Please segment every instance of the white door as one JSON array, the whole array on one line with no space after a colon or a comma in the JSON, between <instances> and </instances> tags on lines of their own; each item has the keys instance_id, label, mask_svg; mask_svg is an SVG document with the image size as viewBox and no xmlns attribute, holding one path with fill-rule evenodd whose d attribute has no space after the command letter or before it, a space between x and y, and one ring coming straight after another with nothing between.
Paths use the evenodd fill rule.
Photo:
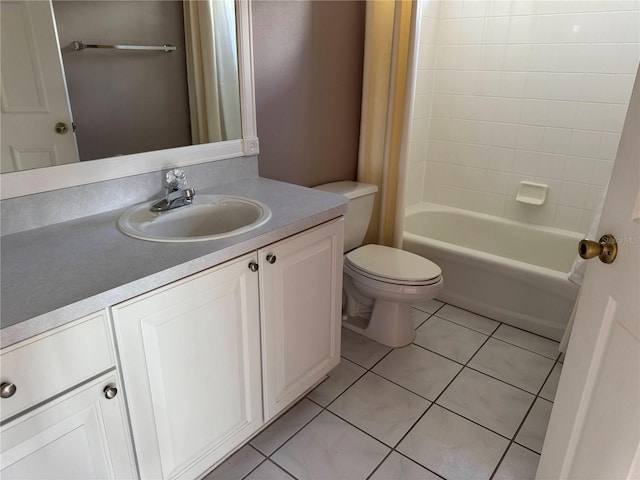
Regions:
<instances>
[{"instance_id":1,"label":"white door","mask_svg":"<svg viewBox=\"0 0 640 480\"><path fill-rule=\"evenodd\" d=\"M0 71L2 88L1 149L0 173L78 162L79 158L76 144L59 46L57 38L51 1L3 0L0 4L1 34L1 58ZM67 127L66 133L56 133L55 125L63 122Z\"/></svg>"},{"instance_id":2,"label":"white door","mask_svg":"<svg viewBox=\"0 0 640 480\"><path fill-rule=\"evenodd\" d=\"M640 82L637 76L609 188L598 235L613 234L618 241L618 253L614 263L606 265L596 258L589 260L565 362L537 474L537 479L579 479L616 480L640 478L640 140Z\"/></svg>"},{"instance_id":3,"label":"white door","mask_svg":"<svg viewBox=\"0 0 640 480\"><path fill-rule=\"evenodd\" d=\"M261 320L262 327L265 421L269 420L316 384L339 363L341 314L343 230L343 221L339 219L281 241L259 251Z\"/></svg>"},{"instance_id":4,"label":"white door","mask_svg":"<svg viewBox=\"0 0 640 480\"><path fill-rule=\"evenodd\" d=\"M262 424L258 274L249 269L249 263L257 260L253 253L126 302L113 308L116 334L141 477L145 479L195 478L252 435Z\"/></svg>"},{"instance_id":5,"label":"white door","mask_svg":"<svg viewBox=\"0 0 640 480\"><path fill-rule=\"evenodd\" d=\"M111 372L53 401L2 426L2 441L0 458L1 478L6 479L64 479L68 480L111 479L130 479L137 478L125 412L123 394L118 391L112 399L105 396L104 388L108 386L119 388L115 372Z\"/></svg>"}]
</instances>

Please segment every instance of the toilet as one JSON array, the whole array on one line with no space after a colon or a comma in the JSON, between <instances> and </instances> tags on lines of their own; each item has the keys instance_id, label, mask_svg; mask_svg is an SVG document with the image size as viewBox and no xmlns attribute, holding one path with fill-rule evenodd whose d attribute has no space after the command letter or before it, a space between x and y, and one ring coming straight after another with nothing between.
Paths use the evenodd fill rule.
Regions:
<instances>
[{"instance_id":1,"label":"toilet","mask_svg":"<svg viewBox=\"0 0 640 480\"><path fill-rule=\"evenodd\" d=\"M353 181L340 181L313 187L320 190L343 195L349 198L349 209L345 216L343 282L343 326L382 344L392 347L401 347L409 344L416 338L411 313L411 304L434 298L442 290L443 282L441 269L434 263L418 255L395 248L373 244L361 246L371 217L377 186Z\"/></svg>"}]
</instances>

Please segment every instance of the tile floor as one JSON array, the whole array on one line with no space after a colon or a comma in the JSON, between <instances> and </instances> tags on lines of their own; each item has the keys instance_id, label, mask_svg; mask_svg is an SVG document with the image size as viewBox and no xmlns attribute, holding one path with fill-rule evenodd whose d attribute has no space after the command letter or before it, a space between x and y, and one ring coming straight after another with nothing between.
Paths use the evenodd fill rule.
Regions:
<instances>
[{"instance_id":1,"label":"tile floor","mask_svg":"<svg viewBox=\"0 0 640 480\"><path fill-rule=\"evenodd\" d=\"M204 480L356 479L387 480L414 479L525 479L534 478L562 366L559 360L558 343L438 301L434 300L414 307L413 318L417 333L414 343L401 349L391 349L343 329L342 360L327 379L274 423L207 476Z\"/></svg>"}]
</instances>

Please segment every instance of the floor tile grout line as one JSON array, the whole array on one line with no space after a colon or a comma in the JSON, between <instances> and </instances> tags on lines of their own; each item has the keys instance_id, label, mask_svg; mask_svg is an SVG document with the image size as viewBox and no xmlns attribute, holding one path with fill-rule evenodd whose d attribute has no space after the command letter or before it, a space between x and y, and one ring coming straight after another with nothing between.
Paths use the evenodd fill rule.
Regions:
<instances>
[{"instance_id":1,"label":"floor tile grout line","mask_svg":"<svg viewBox=\"0 0 640 480\"><path fill-rule=\"evenodd\" d=\"M555 362L557 358L558 354L557 353L555 357L550 357L546 355L542 354L538 352L514 343L500 338L496 337L492 334L490 338L507 344L535 354L554 361Z\"/></svg>"},{"instance_id":2,"label":"floor tile grout line","mask_svg":"<svg viewBox=\"0 0 640 480\"><path fill-rule=\"evenodd\" d=\"M444 303L433 312L434 313L423 311L416 307L410 307L413 309L419 310L420 312L428 314L428 316L424 321L419 324L421 325L414 326L414 332L428 321L434 316L436 316L436 313L446 306L447 304L443 302L441 303Z\"/></svg>"},{"instance_id":3,"label":"floor tile grout line","mask_svg":"<svg viewBox=\"0 0 640 480\"><path fill-rule=\"evenodd\" d=\"M422 419L431 409L436 402L455 380L460 374L463 371L466 364L464 364L462 369L456 374L429 406L425 411L413 424L395 445L392 450L402 455L403 454L395 449L398 447ZM467 362L468 363L483 346L487 342L490 337L488 337L485 341L471 357ZM407 456L411 460L425 468L430 471L426 466L419 462Z\"/></svg>"},{"instance_id":4,"label":"floor tile grout line","mask_svg":"<svg viewBox=\"0 0 640 480\"><path fill-rule=\"evenodd\" d=\"M431 409L435 405L437 401L455 380L460 374L477 353L486 343L490 337L489 336L477 350L469 359L463 366L463 367L451 380L434 400L424 413L419 417L401 438L392 449L396 452L396 447L398 447L422 419ZM427 468L426 466L418 462L414 458L412 460L425 468Z\"/></svg>"},{"instance_id":5,"label":"floor tile grout line","mask_svg":"<svg viewBox=\"0 0 640 480\"><path fill-rule=\"evenodd\" d=\"M490 334L486 333L485 331L481 331L458 322L454 320L448 319L440 316L436 314L432 315L436 317L438 317L437 318L464 328L487 336L492 336L502 323L497 321L498 320L491 320L498 323L498 324Z\"/></svg>"},{"instance_id":6,"label":"floor tile grout line","mask_svg":"<svg viewBox=\"0 0 640 480\"><path fill-rule=\"evenodd\" d=\"M415 426L421 419L426 414L442 395L464 369L464 368L468 367L468 364L479 351L488 341L491 336L489 336L470 358L460 371L452 379L436 398L435 400L431 401L431 400L389 380L373 371L373 369L393 351L393 349L387 352L376 362L369 368L360 366L366 370L354 380L348 387L343 390L330 402L324 407L311 399L304 397L322 409L300 428L298 429L275 450L270 455L266 456L264 460L250 472L246 475L249 475L261 465L268 460L271 460L271 456L277 452L282 447L324 411L327 411L331 414L339 418L360 431L391 449L376 467L367 478L371 477L380 467L389 456L395 451L399 454L402 455L412 461L416 461L397 451L395 447L399 445L406 436ZM381 441L373 435L369 434L339 415L328 409L333 403L363 377L369 372L394 384L403 389L420 397L427 401L431 402L429 406L425 411L408 430L394 446L391 446ZM508 438L488 428L449 409L439 404L437 405L442 408L473 423L498 435L504 438ZM514 440L512 439L509 445L505 451L496 469L498 468L503 459ZM529 409L522 422L523 423L538 397L535 396ZM278 467L283 469L287 474L291 474L283 468L276 462L274 462ZM264 456L264 454L251 445L251 447ZM495 328L494 333L500 327L501 323ZM545 380L545 383L553 368L553 366ZM436 314L431 314L425 322L429 319ZM358 365L357 363L344 357L349 361ZM521 424L514 436L516 436L522 424ZM544 385L539 388L539 393ZM440 308L442 308L447 304L443 304ZM557 362L554 362L554 367ZM483 372L478 372L483 374ZM487 376L494 378L488 375ZM495 380L502 381L497 379Z\"/></svg>"},{"instance_id":7,"label":"floor tile grout line","mask_svg":"<svg viewBox=\"0 0 640 480\"><path fill-rule=\"evenodd\" d=\"M516 443L516 439L533 408L538 399L541 392L552 373L554 368L558 361L560 355L559 353L558 357L539 388L532 403L527 411L515 433L511 439L507 448L503 454L491 475L489 480L493 479L504 460L508 452L511 448L514 443L515 443L539 455L542 453L535 452L533 449L524 446L517 442Z\"/></svg>"},{"instance_id":8,"label":"floor tile grout line","mask_svg":"<svg viewBox=\"0 0 640 480\"><path fill-rule=\"evenodd\" d=\"M373 371L373 369L389 355L395 350L393 348L387 352L369 368L354 382L345 390L326 406L325 409L350 425L368 435L377 441L381 443L390 449L386 456L382 459L370 474L366 478L370 478L380 467L389 456L394 452L403 455L399 452L397 452L395 447L399 445L407 434L432 406L434 402L408 389L389 380ZM366 373L370 373L391 382L399 387L424 399L430 402L429 406L426 409L411 426L394 446L390 446L372 435L362 430L358 427L327 408L333 404L333 403L366 374ZM430 472L434 473L426 467L412 459L409 459ZM431 313L421 325L425 323L435 315L435 313ZM445 306L444 302L437 311ZM409 345L415 345L413 342ZM417 330L418 326L413 329ZM444 388L446 389L450 383ZM362 368L366 368L361 365Z\"/></svg>"},{"instance_id":9,"label":"floor tile grout line","mask_svg":"<svg viewBox=\"0 0 640 480\"><path fill-rule=\"evenodd\" d=\"M384 462L394 453L395 453L414 463L427 471L432 474L443 480L447 480L446 478L440 475L411 458L392 448L379 464L376 467L366 478L366 480L370 480L373 475L378 471Z\"/></svg>"},{"instance_id":10,"label":"floor tile grout line","mask_svg":"<svg viewBox=\"0 0 640 480\"><path fill-rule=\"evenodd\" d=\"M426 410L418 418L394 446L390 446L384 442L358 427L342 417L328 409L333 403L363 377L367 373L371 373L389 382L389 380L373 371L374 368L396 349L392 348L387 352L369 368L367 368L351 360L347 359L367 370L345 390L341 393L333 400L323 408L328 412L334 415L360 431L364 433L372 438L386 447L390 448L390 450L384 458L377 465L367 478L371 477L391 454L394 451L402 455L401 453L396 451L395 447L400 444L406 435L425 414L432 406L434 402L400 385L395 384L403 389L420 397L430 402L430 403ZM436 474L433 472L423 465L410 458L415 463L426 469L430 472ZM427 318L423 324L436 314L434 313ZM443 304L439 309L444 307L447 304ZM450 383L444 388L446 389ZM438 477L443 478L439 474ZM414 345L412 342L410 345ZM392 383L396 383L390 381Z\"/></svg>"},{"instance_id":11,"label":"floor tile grout line","mask_svg":"<svg viewBox=\"0 0 640 480\"><path fill-rule=\"evenodd\" d=\"M503 462L507 454L511 448L516 438L525 422L535 403L535 397L534 400L529 407L526 413L520 423L513 437L511 438L507 447L503 453L499 461L496 465L492 473L489 478L490 480L493 479Z\"/></svg>"},{"instance_id":12,"label":"floor tile grout line","mask_svg":"<svg viewBox=\"0 0 640 480\"><path fill-rule=\"evenodd\" d=\"M435 402L434 401L421 394L414 391L394 381L387 378L381 374L373 371L369 372L379 377L390 383L399 387L406 391L419 397L431 403Z\"/></svg>"},{"instance_id":13,"label":"floor tile grout line","mask_svg":"<svg viewBox=\"0 0 640 480\"><path fill-rule=\"evenodd\" d=\"M297 477L294 476L278 463L272 456L316 418L325 411L343 421L354 428L363 433L384 446L389 449L389 451L369 476L371 476L381 465L392 452L396 451L394 446L392 446L382 441L339 415L328 408L332 404L359 380L371 370L367 370L346 389L342 392L332 401L324 407L311 399L308 399L306 396L302 399L307 399L317 405L322 409L308 421L305 423L290 436L277 448L270 454L266 455L249 443L250 447L257 451L261 455L266 458L262 462L248 473L244 478L249 475L263 463L267 460L271 461L290 475L297 480ZM430 409L434 402L427 399L424 399L430 402L430 404L418 420ZM425 468L431 472L428 468L403 454L403 456L409 459ZM402 440L404 436L395 444L397 446ZM416 424L414 424L408 431ZM370 373L375 374L375 372ZM402 455L399 451L398 453Z\"/></svg>"},{"instance_id":14,"label":"floor tile grout line","mask_svg":"<svg viewBox=\"0 0 640 480\"><path fill-rule=\"evenodd\" d=\"M507 436L496 431L482 424L475 420L473 420L449 408L438 403L434 402L437 406L453 414L479 426L486 430L487 430L507 440L511 440L511 437ZM533 404L535 400L531 402Z\"/></svg>"},{"instance_id":15,"label":"floor tile grout line","mask_svg":"<svg viewBox=\"0 0 640 480\"><path fill-rule=\"evenodd\" d=\"M547 374L542 384L539 388L536 394L536 399L541 398L544 400L548 401L550 400L544 399L546 398L540 396L540 394L544 388L544 386L549 379L558 361L556 359L556 361L551 368ZM549 401L552 403L556 403L554 401Z\"/></svg>"},{"instance_id":16,"label":"floor tile grout line","mask_svg":"<svg viewBox=\"0 0 640 480\"><path fill-rule=\"evenodd\" d=\"M453 362L459 365L464 367L466 365L465 364L446 356L440 353L423 346L415 343L412 343L412 345L427 351L445 359Z\"/></svg>"},{"instance_id":17,"label":"floor tile grout line","mask_svg":"<svg viewBox=\"0 0 640 480\"><path fill-rule=\"evenodd\" d=\"M516 440L515 440L511 443L513 443L531 452L537 454L535 455L541 456L541 452L538 452L531 448L521 443Z\"/></svg>"},{"instance_id":18,"label":"floor tile grout line","mask_svg":"<svg viewBox=\"0 0 640 480\"><path fill-rule=\"evenodd\" d=\"M321 408L321 410L298 429L290 436L277 448L270 454L265 457L270 460L289 474L291 474L275 460L271 458L280 449L315 419L325 411L350 425L388 448L391 448L389 455L393 451L392 447L383 442L379 439L361 429L347 420L328 409L333 403L363 377L367 373L371 371L351 360L346 359L366 370L360 375L345 389L341 392L330 402L325 406L321 405L308 397L308 394L295 404L294 406L301 402L305 398ZM370 368L372 368L392 351L393 349L388 352L377 362ZM258 450L260 454L264 455L263 453ZM298 478L292 475L296 480ZM287 411L282 416L286 415ZM293 408L292 406L289 410ZM257 449L252 446L252 448Z\"/></svg>"},{"instance_id":19,"label":"floor tile grout line","mask_svg":"<svg viewBox=\"0 0 640 480\"><path fill-rule=\"evenodd\" d=\"M448 304L447 302L443 302L444 304L440 309L444 308L444 306L448 305L457 309L462 310L469 313L494 321L501 323L505 323L490 317L472 311L452 304Z\"/></svg>"},{"instance_id":20,"label":"floor tile grout line","mask_svg":"<svg viewBox=\"0 0 640 480\"><path fill-rule=\"evenodd\" d=\"M348 387L338 393L334 399L329 402L325 405L324 406L314 401L319 406L324 409L328 409L328 407L332 405L335 401L345 393L370 371L365 369L365 371L359 375L358 375L356 379L348 385ZM310 399L308 399L312 401L314 400Z\"/></svg>"},{"instance_id":21,"label":"floor tile grout line","mask_svg":"<svg viewBox=\"0 0 640 480\"><path fill-rule=\"evenodd\" d=\"M507 326L518 330L540 338L554 342L554 343L561 343L557 341L545 336L526 330L522 328L507 324L504 325L508 325Z\"/></svg>"},{"instance_id":22,"label":"floor tile grout line","mask_svg":"<svg viewBox=\"0 0 640 480\"><path fill-rule=\"evenodd\" d=\"M328 409L326 411L331 414L365 434L391 450L395 450L395 447L376 437L372 434L367 432L362 428L353 423L349 420L343 417L339 414Z\"/></svg>"},{"instance_id":23,"label":"floor tile grout line","mask_svg":"<svg viewBox=\"0 0 640 480\"><path fill-rule=\"evenodd\" d=\"M495 476L507 453L514 443L523 447L539 455L540 453L517 442L516 439L522 428L533 408L538 398L538 395L536 395L534 400L527 411L514 435L513 435L508 446L496 467L490 478L491 479ZM541 386L539 392L541 391L549 376L551 372L549 372L542 387Z\"/></svg>"},{"instance_id":24,"label":"floor tile grout line","mask_svg":"<svg viewBox=\"0 0 640 480\"><path fill-rule=\"evenodd\" d=\"M421 328L434 317L436 317L436 313L429 315L429 317L417 327L414 327L414 331L416 332L416 336L417 336L418 330ZM415 342L415 338L414 336L414 340Z\"/></svg>"},{"instance_id":25,"label":"floor tile grout line","mask_svg":"<svg viewBox=\"0 0 640 480\"><path fill-rule=\"evenodd\" d=\"M461 373L466 368L492 379L516 389L531 396L534 401L538 398L542 398L543 400L550 401L543 397L539 397L535 394L497 378L475 369L471 367L458 364L462 366L461 370L457 373ZM403 389L419 397L432 403L436 403L438 400L433 400L398 383L386 377L380 373L371 370L371 373ZM455 414L474 422L463 415L451 410ZM438 405L450 411L450 409L438 403ZM441 394L450 386L449 382ZM487 426L480 425L490 430ZM440 394L435 398L440 398ZM456 378L454 377L452 381Z\"/></svg>"},{"instance_id":26,"label":"floor tile grout line","mask_svg":"<svg viewBox=\"0 0 640 480\"><path fill-rule=\"evenodd\" d=\"M539 334L525 330L495 319L450 304L445 303L426 320L429 320L433 315L439 318L463 327L489 336L523 349L554 360L558 358L547 357L533 350L499 338L495 336L500 327L504 325L545 340L560 344L557 341ZM490 334L484 332L473 328L437 314L441 310L448 305L472 314L499 323ZM423 322L420 326L421 326L425 323Z\"/></svg>"},{"instance_id":27,"label":"floor tile grout line","mask_svg":"<svg viewBox=\"0 0 640 480\"><path fill-rule=\"evenodd\" d=\"M511 439L508 444L490 476L490 480L493 479L494 476L510 448L513 442L513 439ZM518 428L517 428L513 438L515 438L520 430L533 406L535 404L536 398L534 398L527 412L524 416ZM480 350L489 340L493 336L490 336L484 344L476 351L465 367L467 367L468 363L473 359ZM493 333L495 333L498 329L503 324L502 321Z\"/></svg>"},{"instance_id":28,"label":"floor tile grout line","mask_svg":"<svg viewBox=\"0 0 640 480\"><path fill-rule=\"evenodd\" d=\"M502 323L495 320L498 324L490 335L482 331L477 330L466 325L461 324L455 321L439 316L434 313L424 322L419 326L421 327L426 321L430 320L434 317L444 321L474 332L481 334L488 337L491 337L495 331Z\"/></svg>"},{"instance_id":29,"label":"floor tile grout line","mask_svg":"<svg viewBox=\"0 0 640 480\"><path fill-rule=\"evenodd\" d=\"M441 475L429 468L421 464L415 460L406 455L401 452L394 449L393 451L398 454L414 463L415 463L425 469L431 473L444 480L448 480L443 476Z\"/></svg>"},{"instance_id":30,"label":"floor tile grout line","mask_svg":"<svg viewBox=\"0 0 640 480\"><path fill-rule=\"evenodd\" d=\"M244 480L256 470L263 464L267 462L269 462L273 463L276 467L280 469L290 476L293 480L298 480L298 477L297 477L290 472L281 465L277 463L269 457L266 457L263 461L244 477L240 480Z\"/></svg>"},{"instance_id":31,"label":"floor tile grout line","mask_svg":"<svg viewBox=\"0 0 640 480\"><path fill-rule=\"evenodd\" d=\"M418 325L414 325L414 331L417 331L418 327L419 328L432 318L436 314L428 314L428 317L424 320Z\"/></svg>"},{"instance_id":32,"label":"floor tile grout line","mask_svg":"<svg viewBox=\"0 0 640 480\"><path fill-rule=\"evenodd\" d=\"M390 449L384 457L369 474L365 478L365 480L369 480L382 465L391 455L394 451L393 449Z\"/></svg>"},{"instance_id":33,"label":"floor tile grout line","mask_svg":"<svg viewBox=\"0 0 640 480\"><path fill-rule=\"evenodd\" d=\"M279 450L302 430L321 414L325 411L345 422L386 447L391 449L368 476L369 479L380 467L393 452L395 452L413 462L442 478L441 476L395 449L400 444L432 407L435 404L444 409L481 427L506 439L508 438L437 403L439 399L465 368L478 371L468 366L468 365L477 354L493 336L503 323L500 321L494 330L473 354L464 365L436 352L430 350L419 345L413 344L425 350L440 356L457 364L463 366L433 401L405 387L396 383L373 371L373 369L389 355L394 349L388 351L370 367L365 367L350 359L342 355L341 357L357 365L365 370L330 402L325 407L306 396L302 399L307 399L322 409L290 436L276 449L269 455L265 455L257 449L251 445L252 448L265 457L264 460L243 478L249 475L261 465L268 460L272 461L276 465L288 474L292 474L289 472L271 458ZM390 446L330 410L329 407L340 397L368 373L369 372L427 401L431 402L425 411L413 424L394 446ZM541 391L558 361L560 354L559 354L541 386L538 390L538 394L534 396L532 403L504 453L493 472L492 477L499 467L512 444L517 442L514 440L517 435L538 398ZM416 330L429 320L448 304L444 303L437 310L429 315L419 326L415 327ZM496 378L494 379L530 394L532 393ZM483 372L477 372L492 378L493 377ZM512 345L525 350L532 351L516 345ZM521 446L526 449L533 451L527 447ZM469 328L463 325L459 325L465 328ZM478 331L473 329L468 329L474 331ZM483 332L477 332L485 335ZM442 320L451 321L446 319Z\"/></svg>"},{"instance_id":34,"label":"floor tile grout line","mask_svg":"<svg viewBox=\"0 0 640 480\"><path fill-rule=\"evenodd\" d=\"M278 421L282 418L298 404L306 399L319 406L322 409L314 415L292 434L277 447L274 451L267 455L263 453L257 448L252 445L251 446L267 458L271 460L272 456L284 446L288 442L322 413L326 409L310 399L305 396L298 402L288 409L285 413L266 429L263 432L267 430ZM272 460L279 466L274 460Z\"/></svg>"},{"instance_id":35,"label":"floor tile grout line","mask_svg":"<svg viewBox=\"0 0 640 480\"><path fill-rule=\"evenodd\" d=\"M248 477L263 464L268 461L268 458L266 456L262 461L243 476L242 475L241 480L243 480L247 478Z\"/></svg>"},{"instance_id":36,"label":"floor tile grout line","mask_svg":"<svg viewBox=\"0 0 640 480\"><path fill-rule=\"evenodd\" d=\"M443 304L437 308L436 308L434 312L430 312L423 310L418 307L412 305L412 308L414 308L421 311L421 312L426 313L430 315L434 315L448 304L444 303L446 302L441 302L440 300L432 299L439 302Z\"/></svg>"},{"instance_id":37,"label":"floor tile grout line","mask_svg":"<svg viewBox=\"0 0 640 480\"><path fill-rule=\"evenodd\" d=\"M534 393L523 388L510 383L504 380L489 374L478 369L468 365L468 364L475 355L485 344L492 337L488 337L486 341L481 345L468 362L464 364L460 362L428 348L418 344L414 343L412 345L434 354L438 356L462 366L464 368L468 368L479 373L481 373L489 377L494 379L532 395L536 395ZM542 356L543 358L547 358L548 360L552 360L551 358ZM558 362L554 361L554 366ZM553 367L550 369L553 370Z\"/></svg>"},{"instance_id":38,"label":"floor tile grout line","mask_svg":"<svg viewBox=\"0 0 640 480\"><path fill-rule=\"evenodd\" d=\"M369 368L367 370L368 372L372 370L374 368L381 362L396 349L392 348L394 347L390 347L390 350L387 352L377 361Z\"/></svg>"},{"instance_id":39,"label":"floor tile grout line","mask_svg":"<svg viewBox=\"0 0 640 480\"><path fill-rule=\"evenodd\" d=\"M289 471L279 464L269 458L267 461L269 461L273 463L277 468L279 468L287 474L291 476L292 479L297 480L299 479Z\"/></svg>"},{"instance_id":40,"label":"floor tile grout line","mask_svg":"<svg viewBox=\"0 0 640 480\"><path fill-rule=\"evenodd\" d=\"M523 388L508 382L504 380L473 367L468 365L464 368L467 368L476 372L487 376L495 380L497 380L505 384L527 393L534 396L538 396L536 394ZM543 382L542 387L544 384Z\"/></svg>"},{"instance_id":41,"label":"floor tile grout line","mask_svg":"<svg viewBox=\"0 0 640 480\"><path fill-rule=\"evenodd\" d=\"M548 401L552 403L555 403L555 395L557 392L557 388L556 386L556 391L554 394L554 399L552 400L546 398L541 395L542 391L543 390L551 375L555 369L557 365L563 365L557 358L545 380L537 395L536 394L536 398L541 398Z\"/></svg>"},{"instance_id":42,"label":"floor tile grout line","mask_svg":"<svg viewBox=\"0 0 640 480\"><path fill-rule=\"evenodd\" d=\"M394 452L404 456L427 470L432 473L436 473L423 464L412 458L402 454L401 452L396 449L399 446L409 433L415 426L427 413L433 406L436 402L432 402L427 408L417 419L394 446L389 448L392 448L387 456ZM373 471L377 470L381 466L385 459L383 459ZM442 478L439 474L435 474Z\"/></svg>"}]
</instances>

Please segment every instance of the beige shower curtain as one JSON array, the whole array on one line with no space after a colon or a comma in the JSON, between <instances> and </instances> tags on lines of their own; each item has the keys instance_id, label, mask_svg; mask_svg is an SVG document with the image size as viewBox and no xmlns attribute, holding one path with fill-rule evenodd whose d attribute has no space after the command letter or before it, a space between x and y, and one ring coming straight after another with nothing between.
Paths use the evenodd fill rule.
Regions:
<instances>
[{"instance_id":1,"label":"beige shower curtain","mask_svg":"<svg viewBox=\"0 0 640 480\"><path fill-rule=\"evenodd\" d=\"M207 143L241 138L242 134L241 127L235 20L235 5L233 0L185 0L183 4L184 14L186 56L192 138L194 144Z\"/></svg>"},{"instance_id":2,"label":"beige shower curtain","mask_svg":"<svg viewBox=\"0 0 640 480\"><path fill-rule=\"evenodd\" d=\"M408 140L413 79L412 73L414 58L413 38L415 30L417 3L409 0L370 0L367 2L361 126L357 180L378 185L379 189L372 219L365 242L399 247L402 240Z\"/></svg>"}]
</instances>

